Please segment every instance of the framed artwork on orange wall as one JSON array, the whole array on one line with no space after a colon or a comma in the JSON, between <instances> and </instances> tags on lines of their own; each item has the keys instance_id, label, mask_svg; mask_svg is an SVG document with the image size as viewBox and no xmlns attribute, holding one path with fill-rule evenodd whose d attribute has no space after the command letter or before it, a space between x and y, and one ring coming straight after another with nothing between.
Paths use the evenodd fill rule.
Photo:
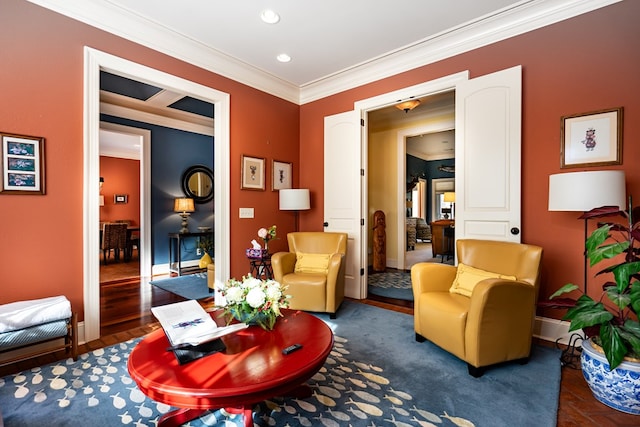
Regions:
<instances>
[{"instance_id":1,"label":"framed artwork on orange wall","mask_svg":"<svg viewBox=\"0 0 640 427\"><path fill-rule=\"evenodd\" d=\"M281 189L288 189L292 188L292 163L275 160L273 160L272 171L272 191L277 191Z\"/></svg>"},{"instance_id":2,"label":"framed artwork on orange wall","mask_svg":"<svg viewBox=\"0 0 640 427\"><path fill-rule=\"evenodd\" d=\"M241 174L241 189L265 191L265 159L263 158L242 155Z\"/></svg>"},{"instance_id":3,"label":"framed artwork on orange wall","mask_svg":"<svg viewBox=\"0 0 640 427\"><path fill-rule=\"evenodd\" d=\"M594 166L617 165L622 164L622 139L623 107L565 116L561 117L561 168L585 167Z\"/></svg>"},{"instance_id":4,"label":"framed artwork on orange wall","mask_svg":"<svg viewBox=\"0 0 640 427\"><path fill-rule=\"evenodd\" d=\"M2 160L0 164L0 193L34 195L45 195L45 189L44 138L5 133L0 133L1 138Z\"/></svg>"}]
</instances>

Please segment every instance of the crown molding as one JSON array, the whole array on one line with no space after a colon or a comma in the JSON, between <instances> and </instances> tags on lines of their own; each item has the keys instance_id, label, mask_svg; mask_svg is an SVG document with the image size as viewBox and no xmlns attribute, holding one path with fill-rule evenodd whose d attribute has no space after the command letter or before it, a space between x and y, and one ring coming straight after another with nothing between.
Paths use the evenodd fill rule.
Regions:
<instances>
[{"instance_id":1,"label":"crown molding","mask_svg":"<svg viewBox=\"0 0 640 427\"><path fill-rule=\"evenodd\" d=\"M623 0L532 0L522 2L514 7L505 9L498 13L461 26L361 64L307 84L301 85L300 105L423 66L537 29L616 3Z\"/></svg>"},{"instance_id":2,"label":"crown molding","mask_svg":"<svg viewBox=\"0 0 640 427\"><path fill-rule=\"evenodd\" d=\"M262 91L300 105L413 69L549 25L616 3L623 0L525 0L513 6L408 46L340 71L321 79L298 86L255 67L142 18L107 2L94 0L73 1L47 0L27 0L35 4L207 70Z\"/></svg>"}]
</instances>

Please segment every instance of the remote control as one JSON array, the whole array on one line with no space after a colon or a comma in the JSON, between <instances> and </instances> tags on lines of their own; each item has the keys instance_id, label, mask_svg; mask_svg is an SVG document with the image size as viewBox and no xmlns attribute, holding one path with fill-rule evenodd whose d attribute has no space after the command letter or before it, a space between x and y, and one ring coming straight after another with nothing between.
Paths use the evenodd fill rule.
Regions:
<instances>
[{"instance_id":1,"label":"remote control","mask_svg":"<svg viewBox=\"0 0 640 427\"><path fill-rule=\"evenodd\" d=\"M303 347L302 346L301 344L294 344L282 350L283 355L287 355Z\"/></svg>"}]
</instances>

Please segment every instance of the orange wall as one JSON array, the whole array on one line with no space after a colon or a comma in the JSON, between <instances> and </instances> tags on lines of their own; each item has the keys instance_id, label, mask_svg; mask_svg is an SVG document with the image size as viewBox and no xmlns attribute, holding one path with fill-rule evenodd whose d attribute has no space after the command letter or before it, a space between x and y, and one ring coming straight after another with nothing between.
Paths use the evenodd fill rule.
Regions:
<instances>
[{"instance_id":1,"label":"orange wall","mask_svg":"<svg viewBox=\"0 0 640 427\"><path fill-rule=\"evenodd\" d=\"M231 274L238 277L246 273L248 265L243 253L259 227L278 224L280 236L294 228L294 216L278 214L278 192L240 191L240 155L245 154L267 158L267 178L270 172L272 158L293 163L294 185L297 185L299 120L299 106L57 14L23 0L2 0L0 24L0 92L4 101L0 103L0 131L45 137L46 151L46 196L0 195L0 261L3 273L0 303L64 294L71 300L73 309L83 315L83 137L83 47L87 46L229 93L231 97L230 146L231 206ZM255 219L238 219L238 207L255 207ZM275 251L284 244L281 238L273 243Z\"/></svg>"},{"instance_id":2,"label":"orange wall","mask_svg":"<svg viewBox=\"0 0 640 427\"><path fill-rule=\"evenodd\" d=\"M472 78L520 64L523 68L522 169L522 242L541 245L544 249L543 272L541 298L546 298L555 289L568 282L582 283L583 223L577 219L578 213L547 211L548 176L555 173L577 171L581 169L560 169L560 122L563 115L624 106L623 165L607 167L626 171L627 192L640 202L640 144L637 139L640 133L640 27L637 22L640 11L640 2L627 1L479 49L304 105L300 114L300 151L301 167L300 186L310 188L314 196L312 206L322 207L323 199L323 117L353 109L353 102L469 69ZM300 215L301 229L322 230L323 213L321 208ZM591 278L590 288L594 294L597 290Z\"/></svg>"},{"instance_id":3,"label":"orange wall","mask_svg":"<svg viewBox=\"0 0 640 427\"><path fill-rule=\"evenodd\" d=\"M105 180L102 188L100 194L104 196L105 201L104 205L100 209L100 222L108 222L118 220L127 220L131 221L131 225L140 225L140 160L124 159L105 156L100 156L100 175ZM128 196L127 204L114 204L114 194L124 194Z\"/></svg>"},{"instance_id":4,"label":"orange wall","mask_svg":"<svg viewBox=\"0 0 640 427\"><path fill-rule=\"evenodd\" d=\"M54 13L22 0L4 0L0 19L0 92L6 102L0 103L0 131L46 137L46 196L0 195L0 259L4 268L0 303L65 293L71 300L75 310L82 312L83 112L83 49L86 45L231 94L231 275L238 277L247 271L243 252L259 227L277 224L280 237L294 229L294 214L279 213L277 192L240 191L240 159L242 154L267 158L267 185L269 189L272 158L293 162L294 186L312 189L312 209L300 215L300 229L323 230L323 116L353 109L353 102L468 69L472 77L523 64L523 216L522 221L523 241L542 245L545 249L542 297L563 283L582 278L582 224L575 213L547 212L548 175L559 172L560 116L618 106L625 107L623 166L611 168L626 170L629 195L640 190L640 168L634 167L640 153L636 137L640 132L640 58L638 54L640 2L624 2L530 33L332 96L300 107L296 105ZM255 207L255 219L237 219L238 207ZM286 238L273 241L274 251L286 247ZM33 268L34 247L43 255L38 257L38 268Z\"/></svg>"}]
</instances>

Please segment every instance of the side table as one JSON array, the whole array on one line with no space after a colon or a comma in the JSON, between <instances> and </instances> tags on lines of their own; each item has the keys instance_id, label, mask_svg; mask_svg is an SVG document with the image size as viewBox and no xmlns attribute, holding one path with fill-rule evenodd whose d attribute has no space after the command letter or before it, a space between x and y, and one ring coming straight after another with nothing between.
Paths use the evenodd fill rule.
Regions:
<instances>
[{"instance_id":1,"label":"side table","mask_svg":"<svg viewBox=\"0 0 640 427\"><path fill-rule=\"evenodd\" d=\"M209 237L213 238L213 232L210 231L206 232L168 233L169 241L169 269L170 273L175 273L179 276L186 274L206 271L206 268L202 269L197 266L183 266L182 253L182 245L185 240L190 238Z\"/></svg>"},{"instance_id":2,"label":"side table","mask_svg":"<svg viewBox=\"0 0 640 427\"><path fill-rule=\"evenodd\" d=\"M266 256L258 258L248 257L250 265L250 274L256 278L268 280L274 278L271 262L271 255L267 254Z\"/></svg>"}]
</instances>

